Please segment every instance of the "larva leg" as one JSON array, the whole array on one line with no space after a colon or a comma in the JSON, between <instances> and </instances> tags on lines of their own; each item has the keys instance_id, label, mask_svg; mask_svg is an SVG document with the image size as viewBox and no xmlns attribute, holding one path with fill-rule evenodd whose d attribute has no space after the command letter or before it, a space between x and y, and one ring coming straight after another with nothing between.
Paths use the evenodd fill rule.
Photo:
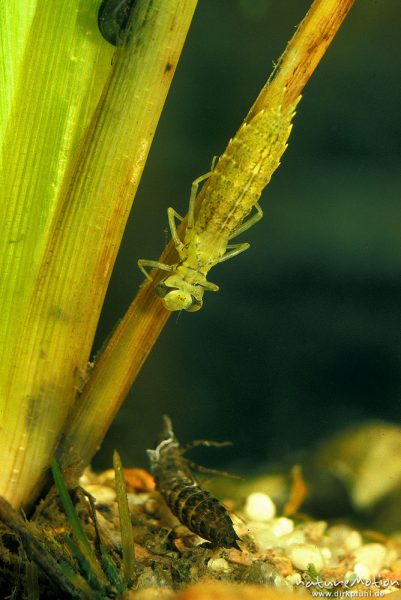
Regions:
<instances>
[{"instance_id":1,"label":"larva leg","mask_svg":"<svg viewBox=\"0 0 401 600\"><path fill-rule=\"evenodd\" d=\"M167 271L171 271L172 267L169 265L167 265L158 261L143 259L139 259L137 262L139 268L148 280L152 281L152 279L149 274L145 269L145 267L154 268L156 268Z\"/></svg>"},{"instance_id":2,"label":"larva leg","mask_svg":"<svg viewBox=\"0 0 401 600\"><path fill-rule=\"evenodd\" d=\"M195 447L201 446L212 447L220 447L231 446L232 444L233 443L228 441L220 442L208 440L195 440L182 447L182 453L185 453L189 450Z\"/></svg>"},{"instance_id":3,"label":"larva leg","mask_svg":"<svg viewBox=\"0 0 401 600\"><path fill-rule=\"evenodd\" d=\"M219 158L219 156L217 155L215 155L212 160L211 171L213 171L216 164Z\"/></svg>"},{"instance_id":4,"label":"larva leg","mask_svg":"<svg viewBox=\"0 0 401 600\"><path fill-rule=\"evenodd\" d=\"M201 473L207 473L219 476L223 476L232 478L237 479L243 479L241 476L228 472L216 469L209 468L198 464L193 462L186 459L188 465L191 469L196 470Z\"/></svg>"},{"instance_id":5,"label":"larva leg","mask_svg":"<svg viewBox=\"0 0 401 600\"><path fill-rule=\"evenodd\" d=\"M201 182L209 178L212 172L208 172L194 180L191 187L191 192L190 196L188 214L187 229L192 229L194 224L195 210L195 200L197 196L199 186Z\"/></svg>"},{"instance_id":6,"label":"larva leg","mask_svg":"<svg viewBox=\"0 0 401 600\"><path fill-rule=\"evenodd\" d=\"M175 218L181 222L183 221L183 217L176 212L173 208L169 207L167 211L168 213L168 221L173 241L176 249L181 259L185 258L182 254L184 247L184 245L180 239L176 227Z\"/></svg>"},{"instance_id":7,"label":"larva leg","mask_svg":"<svg viewBox=\"0 0 401 600\"><path fill-rule=\"evenodd\" d=\"M233 233L230 237L230 240L238 236L258 222L263 216L263 212L259 204L260 203L255 203L255 208L257 212L250 218L239 226Z\"/></svg>"},{"instance_id":8,"label":"larva leg","mask_svg":"<svg viewBox=\"0 0 401 600\"><path fill-rule=\"evenodd\" d=\"M206 281L201 284L204 289L208 291L213 291L215 292L219 290L219 286L211 282L207 281Z\"/></svg>"},{"instance_id":9,"label":"larva leg","mask_svg":"<svg viewBox=\"0 0 401 600\"><path fill-rule=\"evenodd\" d=\"M230 250L224 254L220 259L219 262L223 262L236 256L250 247L250 243L240 243L242 244L238 244L228 245L226 248Z\"/></svg>"}]
</instances>

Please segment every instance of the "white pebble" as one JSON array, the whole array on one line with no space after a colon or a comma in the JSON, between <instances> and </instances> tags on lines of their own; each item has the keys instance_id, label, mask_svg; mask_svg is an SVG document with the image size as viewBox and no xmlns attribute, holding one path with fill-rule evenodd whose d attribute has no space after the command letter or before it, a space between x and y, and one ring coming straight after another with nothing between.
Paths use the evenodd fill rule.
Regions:
<instances>
[{"instance_id":1,"label":"white pebble","mask_svg":"<svg viewBox=\"0 0 401 600\"><path fill-rule=\"evenodd\" d=\"M223 558L219 558L213 559L213 558L208 561L208 567L214 571L223 572L231 571L229 563Z\"/></svg>"},{"instance_id":2,"label":"white pebble","mask_svg":"<svg viewBox=\"0 0 401 600\"><path fill-rule=\"evenodd\" d=\"M306 541L304 533L301 531L297 530L287 534L286 534L280 537L280 546L284 548L293 545L301 545L305 544Z\"/></svg>"},{"instance_id":3,"label":"white pebble","mask_svg":"<svg viewBox=\"0 0 401 600\"><path fill-rule=\"evenodd\" d=\"M361 547L363 542L361 534L358 531L354 530L346 537L344 545L349 552L352 552L358 548Z\"/></svg>"},{"instance_id":4,"label":"white pebble","mask_svg":"<svg viewBox=\"0 0 401 600\"><path fill-rule=\"evenodd\" d=\"M363 579L370 579L370 570L364 564L360 563L355 563L354 568L354 572L358 578Z\"/></svg>"},{"instance_id":5,"label":"white pebble","mask_svg":"<svg viewBox=\"0 0 401 600\"><path fill-rule=\"evenodd\" d=\"M277 537L273 533L270 526L259 522L250 522L248 525L249 532L250 532L257 546L259 551L266 550L277 546Z\"/></svg>"},{"instance_id":6,"label":"white pebble","mask_svg":"<svg viewBox=\"0 0 401 600\"><path fill-rule=\"evenodd\" d=\"M318 547L311 544L307 544L303 545L292 545L287 548L286 553L288 557L292 562L293 566L301 570L307 570L309 564L313 564L316 570L317 571L321 570L324 564L323 557Z\"/></svg>"},{"instance_id":7,"label":"white pebble","mask_svg":"<svg viewBox=\"0 0 401 600\"><path fill-rule=\"evenodd\" d=\"M331 550L327 547L322 547L320 550L325 562L329 561L332 558L332 554Z\"/></svg>"},{"instance_id":8,"label":"white pebble","mask_svg":"<svg viewBox=\"0 0 401 600\"><path fill-rule=\"evenodd\" d=\"M385 563L386 566L390 567L393 563L397 561L399 553L395 546L391 548L387 548L386 552Z\"/></svg>"},{"instance_id":9,"label":"white pebble","mask_svg":"<svg viewBox=\"0 0 401 600\"><path fill-rule=\"evenodd\" d=\"M292 520L285 517L279 517L272 522L272 532L278 537L291 533L294 529L294 523Z\"/></svg>"},{"instance_id":10,"label":"white pebble","mask_svg":"<svg viewBox=\"0 0 401 600\"><path fill-rule=\"evenodd\" d=\"M376 575L384 565L386 553L386 548L382 544L376 543L370 543L362 546L354 551L354 555L356 563L365 566L370 576ZM354 569L356 573L356 564Z\"/></svg>"},{"instance_id":11,"label":"white pebble","mask_svg":"<svg viewBox=\"0 0 401 600\"><path fill-rule=\"evenodd\" d=\"M128 504L130 505L137 506L141 506L144 504L146 500L149 496L149 494L139 494L129 493L128 491L127 496Z\"/></svg>"},{"instance_id":12,"label":"white pebble","mask_svg":"<svg viewBox=\"0 0 401 600\"><path fill-rule=\"evenodd\" d=\"M266 494L262 493L252 493L247 498L244 510L247 518L251 520L258 521L269 521L274 518L276 512L276 508L273 502L270 497Z\"/></svg>"},{"instance_id":13,"label":"white pebble","mask_svg":"<svg viewBox=\"0 0 401 600\"><path fill-rule=\"evenodd\" d=\"M115 490L109 487L102 485L93 484L89 484L85 488L91 495L95 497L97 504L103 504L108 505L112 503L116 498L116 494Z\"/></svg>"}]
</instances>

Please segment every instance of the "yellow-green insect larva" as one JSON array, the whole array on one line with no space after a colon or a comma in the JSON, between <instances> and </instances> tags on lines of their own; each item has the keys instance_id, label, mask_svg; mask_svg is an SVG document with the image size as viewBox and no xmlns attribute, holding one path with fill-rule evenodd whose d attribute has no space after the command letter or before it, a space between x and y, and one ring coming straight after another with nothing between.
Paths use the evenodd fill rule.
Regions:
<instances>
[{"instance_id":1,"label":"yellow-green insect larva","mask_svg":"<svg viewBox=\"0 0 401 600\"><path fill-rule=\"evenodd\" d=\"M168 219L173 241L179 256L179 262L173 265L141 259L137 262L146 277L150 278L144 267L155 267L171 273L156 286L156 292L162 299L164 306L171 311L183 309L190 312L199 311L203 302L204 290L215 291L219 289L217 285L208 281L206 277L209 270L218 263L231 258L249 248L249 243L230 244L229 241L241 234L263 217L258 201L264 188L279 165L281 157L287 146L287 142L292 127L291 123L297 102L284 111L280 105L270 109L264 109L257 113L249 122L245 122L231 140L212 171L194 181L192 185L186 230L183 241L179 238L176 228L175 219L182 220L173 208L168 208ZM199 209L194 209L199 184L205 179L209 179ZM246 219L255 206L256 214Z\"/></svg>"}]
</instances>

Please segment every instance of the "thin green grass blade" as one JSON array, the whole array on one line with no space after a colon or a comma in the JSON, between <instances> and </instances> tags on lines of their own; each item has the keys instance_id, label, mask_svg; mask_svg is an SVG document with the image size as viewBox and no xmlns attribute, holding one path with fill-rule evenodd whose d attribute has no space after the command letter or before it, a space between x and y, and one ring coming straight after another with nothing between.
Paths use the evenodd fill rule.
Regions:
<instances>
[{"instance_id":1,"label":"thin green grass blade","mask_svg":"<svg viewBox=\"0 0 401 600\"><path fill-rule=\"evenodd\" d=\"M83 529L70 496L66 487L59 467L56 461L54 459L51 466L54 480L63 506L72 529L73 533L77 540L79 540L89 553L93 554L93 551L89 541Z\"/></svg>"},{"instance_id":2,"label":"thin green grass blade","mask_svg":"<svg viewBox=\"0 0 401 600\"><path fill-rule=\"evenodd\" d=\"M123 593L126 589L126 586L122 580L118 572L117 566L104 546L100 544L100 550L102 566L105 573L108 579L112 585L116 588L119 593Z\"/></svg>"},{"instance_id":3,"label":"thin green grass blade","mask_svg":"<svg viewBox=\"0 0 401 600\"><path fill-rule=\"evenodd\" d=\"M113 456L113 464L115 472L115 484L119 513L123 560L123 570L124 580L128 586L132 580L135 564L135 552L133 534L131 519L128 503L126 487L121 460L117 451L115 449Z\"/></svg>"},{"instance_id":4,"label":"thin green grass blade","mask_svg":"<svg viewBox=\"0 0 401 600\"><path fill-rule=\"evenodd\" d=\"M69 549L71 553L75 558L79 565L86 579L91 587L95 589L98 593L107 594L103 586L99 581L96 575L92 569L90 563L85 554L82 550L82 545L80 550L80 545L75 543L68 535L63 536L63 540L66 545Z\"/></svg>"},{"instance_id":5,"label":"thin green grass blade","mask_svg":"<svg viewBox=\"0 0 401 600\"><path fill-rule=\"evenodd\" d=\"M60 469L56 461L54 459L51 466L55 484L58 490L62 504L64 508L74 536L78 550L84 557L99 584L100 588L104 586L106 582L104 574L92 547L84 531L63 479ZM87 569L86 566L82 569Z\"/></svg>"},{"instance_id":6,"label":"thin green grass blade","mask_svg":"<svg viewBox=\"0 0 401 600\"><path fill-rule=\"evenodd\" d=\"M94 591L80 574L76 573L68 562L61 561L59 566L62 573L77 590L77 595L76 597L85 599L86 600L100 600L98 592Z\"/></svg>"}]
</instances>

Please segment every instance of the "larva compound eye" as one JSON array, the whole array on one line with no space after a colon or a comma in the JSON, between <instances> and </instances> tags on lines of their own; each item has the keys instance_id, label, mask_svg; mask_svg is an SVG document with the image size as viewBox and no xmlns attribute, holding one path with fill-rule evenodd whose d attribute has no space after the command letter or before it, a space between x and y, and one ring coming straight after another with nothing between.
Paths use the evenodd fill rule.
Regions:
<instances>
[{"instance_id":1,"label":"larva compound eye","mask_svg":"<svg viewBox=\"0 0 401 600\"><path fill-rule=\"evenodd\" d=\"M156 284L155 290L157 295L161 298L163 298L170 292L174 289L178 289L177 288L173 288L169 286L168 286L163 282Z\"/></svg>"},{"instance_id":2,"label":"larva compound eye","mask_svg":"<svg viewBox=\"0 0 401 600\"><path fill-rule=\"evenodd\" d=\"M201 309L203 304L203 303L202 299L198 299L194 297L196 296L191 295L192 302L192 306L193 307L185 309L189 312L195 312Z\"/></svg>"}]
</instances>

